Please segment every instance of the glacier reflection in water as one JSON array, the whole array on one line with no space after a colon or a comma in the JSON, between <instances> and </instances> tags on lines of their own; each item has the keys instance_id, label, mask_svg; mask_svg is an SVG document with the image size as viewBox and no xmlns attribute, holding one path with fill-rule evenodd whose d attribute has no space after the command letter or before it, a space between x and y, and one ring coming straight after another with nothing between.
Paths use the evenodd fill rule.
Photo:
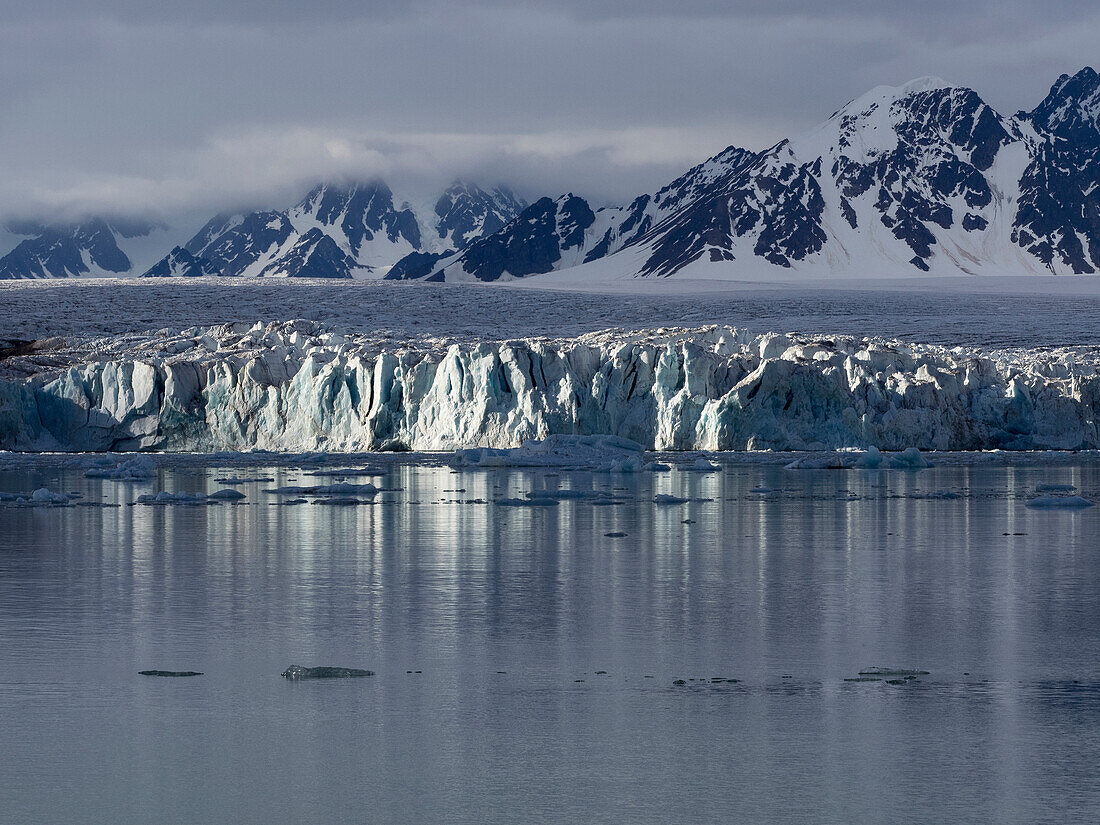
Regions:
<instances>
[{"instance_id":1,"label":"glacier reflection in water","mask_svg":"<svg viewBox=\"0 0 1100 825\"><path fill-rule=\"evenodd\" d=\"M0 473L0 491L51 489L84 493L78 501L122 507L0 508L0 720L6 755L0 807L11 822L542 822L819 822L1038 821L1054 810L1077 822L1100 808L1094 773L1100 750L1100 507L1080 512L1033 511L1023 505L1041 481L1071 482L1086 496L1100 499L1100 468L1085 465L1048 468L943 467L922 471L785 471L777 467L728 466L720 472L605 475L508 470L453 473L447 466L396 465L373 503L354 507L282 506L262 489L316 482L292 467L250 468L239 473L276 481L240 484L244 503L197 507L128 505L150 490L214 492L225 470L164 469L147 485L106 481L45 464ZM548 486L605 491L619 503L567 500L551 507L519 508L482 503ZM370 679L292 684L278 676L289 663L370 668ZM910 685L843 681L874 665L930 670ZM202 670L199 679L154 679L136 675L141 669ZM686 504L654 504L657 493L692 499Z\"/></svg>"}]
</instances>

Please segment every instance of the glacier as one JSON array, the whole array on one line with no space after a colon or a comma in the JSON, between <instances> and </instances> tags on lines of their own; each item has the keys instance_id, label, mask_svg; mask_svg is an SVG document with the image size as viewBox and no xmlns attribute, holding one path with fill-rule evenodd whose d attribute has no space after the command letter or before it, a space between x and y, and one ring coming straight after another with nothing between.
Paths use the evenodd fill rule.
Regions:
<instances>
[{"instance_id":1,"label":"glacier","mask_svg":"<svg viewBox=\"0 0 1100 825\"><path fill-rule=\"evenodd\" d=\"M749 332L727 327L606 330L569 338L403 344L301 320L263 324L246 322L128 336L114 357L25 377L0 377L0 449L18 451L122 451L209 452L265 450L282 452L429 451L512 447L554 435L605 435L628 439L655 450L879 450L1090 449L1100 447L1096 418L1100 405L1100 361L1094 348L1003 349L953 348L870 338Z\"/></svg>"}]
</instances>

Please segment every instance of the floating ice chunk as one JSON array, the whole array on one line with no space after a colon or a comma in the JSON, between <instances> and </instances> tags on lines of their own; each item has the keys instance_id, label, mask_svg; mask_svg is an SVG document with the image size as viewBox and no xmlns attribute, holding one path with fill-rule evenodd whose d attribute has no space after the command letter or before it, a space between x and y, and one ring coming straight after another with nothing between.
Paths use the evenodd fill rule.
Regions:
<instances>
[{"instance_id":1,"label":"floating ice chunk","mask_svg":"<svg viewBox=\"0 0 1100 825\"><path fill-rule=\"evenodd\" d=\"M149 480L156 477L156 466L152 459L147 456L137 456L126 461L121 462L113 466L98 466L87 469L84 477L125 481Z\"/></svg>"},{"instance_id":2,"label":"floating ice chunk","mask_svg":"<svg viewBox=\"0 0 1100 825\"><path fill-rule=\"evenodd\" d=\"M148 505L197 504L209 503L208 497L202 493L190 493L182 492L172 493L163 491L155 494L145 494L138 496L137 503Z\"/></svg>"},{"instance_id":3,"label":"floating ice chunk","mask_svg":"<svg viewBox=\"0 0 1100 825\"><path fill-rule=\"evenodd\" d=\"M327 496L332 495L342 496L363 495L372 496L378 493L378 489L375 485L368 483L361 484L341 483L336 483L328 485L298 486L287 486L265 490L269 494L298 496L305 495Z\"/></svg>"},{"instance_id":4,"label":"floating ice chunk","mask_svg":"<svg viewBox=\"0 0 1100 825\"><path fill-rule=\"evenodd\" d=\"M237 501L246 498L245 494L233 489L221 489L209 495L208 498L212 500Z\"/></svg>"},{"instance_id":5,"label":"floating ice chunk","mask_svg":"<svg viewBox=\"0 0 1100 825\"><path fill-rule=\"evenodd\" d=\"M871 445L856 462L854 466L867 469L874 469L882 466L883 457L878 447Z\"/></svg>"},{"instance_id":6,"label":"floating ice chunk","mask_svg":"<svg viewBox=\"0 0 1100 825\"><path fill-rule=\"evenodd\" d=\"M34 504L41 505L61 505L69 503L69 497L62 493L55 493L46 488L39 488L32 493L30 499Z\"/></svg>"},{"instance_id":7,"label":"floating ice chunk","mask_svg":"<svg viewBox=\"0 0 1100 825\"><path fill-rule=\"evenodd\" d=\"M1077 486L1066 483L1042 483L1036 486L1036 491L1042 493L1073 493L1077 491Z\"/></svg>"},{"instance_id":8,"label":"floating ice chunk","mask_svg":"<svg viewBox=\"0 0 1100 825\"><path fill-rule=\"evenodd\" d=\"M924 457L916 447L909 447L900 453L891 455L889 459L889 465L894 468L905 469L920 469L927 468L932 466L931 462Z\"/></svg>"},{"instance_id":9,"label":"floating ice chunk","mask_svg":"<svg viewBox=\"0 0 1100 825\"><path fill-rule=\"evenodd\" d=\"M304 473L309 476L320 477L367 477L382 476L387 474L387 470L383 468L373 467L361 467L357 468L325 469L314 470Z\"/></svg>"},{"instance_id":10,"label":"floating ice chunk","mask_svg":"<svg viewBox=\"0 0 1100 825\"><path fill-rule=\"evenodd\" d=\"M235 486L248 483L273 482L274 477L256 477L252 478L235 476L215 479L216 484L230 486Z\"/></svg>"},{"instance_id":11,"label":"floating ice chunk","mask_svg":"<svg viewBox=\"0 0 1100 825\"><path fill-rule=\"evenodd\" d=\"M529 492L527 495L529 499L546 499L567 500L594 499L604 499L613 497L605 491L588 491L569 489L543 489Z\"/></svg>"},{"instance_id":12,"label":"floating ice chunk","mask_svg":"<svg viewBox=\"0 0 1100 825\"><path fill-rule=\"evenodd\" d=\"M481 448L457 450L452 463L458 467L490 468L495 467L549 467L579 469L609 472L633 472L643 469L644 447L638 443L621 437L605 435L584 436L566 435L554 435L540 441L527 441L517 448L507 449Z\"/></svg>"},{"instance_id":13,"label":"floating ice chunk","mask_svg":"<svg viewBox=\"0 0 1100 825\"><path fill-rule=\"evenodd\" d=\"M834 453L826 453L805 456L797 459L785 465L785 469L791 470L810 469L848 469L854 466L857 456Z\"/></svg>"},{"instance_id":14,"label":"floating ice chunk","mask_svg":"<svg viewBox=\"0 0 1100 825\"><path fill-rule=\"evenodd\" d=\"M642 469L646 471L657 472L671 471L671 466L657 461L652 461L643 465Z\"/></svg>"},{"instance_id":15,"label":"floating ice chunk","mask_svg":"<svg viewBox=\"0 0 1100 825\"><path fill-rule=\"evenodd\" d=\"M692 462L686 464L678 465L678 469L682 471L699 472L712 472L721 470L721 465L716 464L711 462L705 458L701 457Z\"/></svg>"},{"instance_id":16,"label":"floating ice chunk","mask_svg":"<svg viewBox=\"0 0 1100 825\"><path fill-rule=\"evenodd\" d=\"M1080 509L1094 506L1094 502L1077 495L1049 495L1031 499L1026 502L1027 507L1042 509Z\"/></svg>"},{"instance_id":17,"label":"floating ice chunk","mask_svg":"<svg viewBox=\"0 0 1100 825\"><path fill-rule=\"evenodd\" d=\"M884 467L899 469L920 469L933 466L915 447L910 447L898 453L883 453L877 448L872 446L866 452L832 452L821 454L812 454L797 459L784 466L788 469L873 469Z\"/></svg>"},{"instance_id":18,"label":"floating ice chunk","mask_svg":"<svg viewBox=\"0 0 1100 825\"><path fill-rule=\"evenodd\" d=\"M654 503L670 505L687 503L690 499L667 494L657 494L654 498Z\"/></svg>"},{"instance_id":19,"label":"floating ice chunk","mask_svg":"<svg viewBox=\"0 0 1100 825\"><path fill-rule=\"evenodd\" d=\"M495 504L502 506L515 507L550 507L559 505L559 500L555 498L532 498L528 499L512 498L504 498L496 501Z\"/></svg>"}]
</instances>

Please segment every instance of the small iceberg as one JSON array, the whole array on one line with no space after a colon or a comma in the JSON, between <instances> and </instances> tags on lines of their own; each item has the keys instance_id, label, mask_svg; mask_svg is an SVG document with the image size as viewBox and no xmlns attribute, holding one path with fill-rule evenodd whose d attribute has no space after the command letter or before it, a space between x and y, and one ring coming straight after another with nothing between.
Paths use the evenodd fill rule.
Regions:
<instances>
[{"instance_id":1,"label":"small iceberg","mask_svg":"<svg viewBox=\"0 0 1100 825\"><path fill-rule=\"evenodd\" d=\"M1066 483L1042 483L1036 486L1036 491L1040 493L1076 493L1077 487L1074 485Z\"/></svg>"},{"instance_id":2,"label":"small iceberg","mask_svg":"<svg viewBox=\"0 0 1100 825\"><path fill-rule=\"evenodd\" d=\"M711 462L705 458L701 457L693 462L677 466L680 471L695 472L701 472L705 473L718 471L722 469L720 465Z\"/></svg>"},{"instance_id":3,"label":"small iceberg","mask_svg":"<svg viewBox=\"0 0 1100 825\"><path fill-rule=\"evenodd\" d=\"M456 450L452 464L459 468L548 467L606 472L635 472L644 469L644 447L637 442L616 436L600 435L593 436L553 435L543 440L526 441L521 446L509 449L481 448Z\"/></svg>"},{"instance_id":4,"label":"small iceberg","mask_svg":"<svg viewBox=\"0 0 1100 825\"><path fill-rule=\"evenodd\" d=\"M245 494L233 489L225 488L227 489L221 489L209 495L208 498L212 500L237 501L246 498Z\"/></svg>"},{"instance_id":5,"label":"small iceberg","mask_svg":"<svg viewBox=\"0 0 1100 825\"><path fill-rule=\"evenodd\" d=\"M932 463L926 459L916 447L909 447L900 453L891 455L888 459L888 464L891 468L902 469L924 469L932 466Z\"/></svg>"},{"instance_id":6,"label":"small iceberg","mask_svg":"<svg viewBox=\"0 0 1100 825\"><path fill-rule=\"evenodd\" d=\"M290 665L281 675L285 678L292 681L316 679L348 678L367 677L375 675L373 671L359 669L335 667L305 667L297 665Z\"/></svg>"},{"instance_id":7,"label":"small iceberg","mask_svg":"<svg viewBox=\"0 0 1100 825\"><path fill-rule=\"evenodd\" d=\"M86 478L131 481L148 480L156 477L156 466L152 459L146 456L137 456L128 460L109 466L96 466L89 469L84 474Z\"/></svg>"},{"instance_id":8,"label":"small iceberg","mask_svg":"<svg viewBox=\"0 0 1100 825\"><path fill-rule=\"evenodd\" d=\"M274 477L256 477L252 478L246 477L233 476L214 479L216 484L228 486L235 486L249 483L274 482Z\"/></svg>"},{"instance_id":9,"label":"small iceberg","mask_svg":"<svg viewBox=\"0 0 1100 825\"><path fill-rule=\"evenodd\" d=\"M79 498L80 494L72 494L56 493L43 486L31 492L0 493L0 502L6 502L18 507L44 507L48 508L72 506L72 498Z\"/></svg>"},{"instance_id":10,"label":"small iceberg","mask_svg":"<svg viewBox=\"0 0 1100 825\"><path fill-rule=\"evenodd\" d=\"M372 496L380 492L375 485L368 483L361 484L341 483L335 483L326 485L300 486L287 486L265 490L268 494L298 496L306 495L315 496L345 496L363 495Z\"/></svg>"},{"instance_id":11,"label":"small iceberg","mask_svg":"<svg viewBox=\"0 0 1100 825\"><path fill-rule=\"evenodd\" d=\"M1034 498L1027 501L1026 506L1030 508L1041 509L1081 509L1094 506L1094 502L1077 495L1049 495Z\"/></svg>"},{"instance_id":12,"label":"small iceberg","mask_svg":"<svg viewBox=\"0 0 1100 825\"><path fill-rule=\"evenodd\" d=\"M654 498L654 503L662 505L675 505L688 503L690 499L667 494L657 494Z\"/></svg>"},{"instance_id":13,"label":"small iceberg","mask_svg":"<svg viewBox=\"0 0 1100 825\"><path fill-rule=\"evenodd\" d=\"M203 493L190 493L182 492L172 493L163 491L155 494L145 494L138 496L136 503L146 505L195 505L209 503L209 498Z\"/></svg>"},{"instance_id":14,"label":"small iceberg","mask_svg":"<svg viewBox=\"0 0 1100 825\"><path fill-rule=\"evenodd\" d=\"M917 470L934 466L915 446L896 453L884 453L872 445L864 452L834 452L808 455L797 459L785 465L785 469L791 470L802 469L873 469L884 468Z\"/></svg>"},{"instance_id":15,"label":"small iceberg","mask_svg":"<svg viewBox=\"0 0 1100 825\"><path fill-rule=\"evenodd\" d=\"M40 488L31 493L31 501L37 505L66 505L70 503L70 499L66 494L60 493L55 493L46 488Z\"/></svg>"},{"instance_id":16,"label":"small iceberg","mask_svg":"<svg viewBox=\"0 0 1100 825\"><path fill-rule=\"evenodd\" d=\"M560 502L555 498L528 498L524 499L518 498L505 498L495 501L496 505L510 507L551 507L558 506Z\"/></svg>"}]
</instances>

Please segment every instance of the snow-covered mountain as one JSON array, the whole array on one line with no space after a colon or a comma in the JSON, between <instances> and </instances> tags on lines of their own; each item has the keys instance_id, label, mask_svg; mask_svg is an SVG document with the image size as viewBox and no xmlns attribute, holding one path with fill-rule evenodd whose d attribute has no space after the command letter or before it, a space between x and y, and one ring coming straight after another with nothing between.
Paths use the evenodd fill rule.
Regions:
<instances>
[{"instance_id":1,"label":"snow-covered mountain","mask_svg":"<svg viewBox=\"0 0 1100 825\"><path fill-rule=\"evenodd\" d=\"M5 227L10 246L14 243L14 248L0 258L0 280L32 278L61 278L85 275L112 275L129 273L137 266L147 266L151 259L150 249L155 248L158 255L165 245L165 227L143 222L98 218L92 218L78 223L48 224L33 222L12 222Z\"/></svg>"},{"instance_id":2,"label":"snow-covered mountain","mask_svg":"<svg viewBox=\"0 0 1100 825\"><path fill-rule=\"evenodd\" d=\"M1072 76L1062 75L1038 108L1006 119L970 90L925 77L900 87L879 87L846 105L817 128L756 154L731 147L656 193L636 199L629 207L593 212L585 201L571 195L539 201L496 235L484 238L423 274L433 280L492 280L546 273L579 265L575 279L640 276L743 277L795 272L809 275L1004 274L1086 274L1100 270L1100 77L1089 67Z\"/></svg>"},{"instance_id":3,"label":"snow-covered mountain","mask_svg":"<svg viewBox=\"0 0 1100 825\"><path fill-rule=\"evenodd\" d=\"M456 181L437 200L434 209L418 208L406 202L396 205L393 193L383 181L344 185L320 184L289 210L215 216L185 245L176 248L144 274L151 276L200 275L310 277L344 278L385 274L394 264L411 255L438 255L464 247L469 240L499 229L517 215L525 204L504 188L486 189Z\"/></svg>"},{"instance_id":4,"label":"snow-covered mountain","mask_svg":"<svg viewBox=\"0 0 1100 825\"><path fill-rule=\"evenodd\" d=\"M1004 117L972 91L928 77L897 87L878 87L843 107L818 127L759 152L730 147L653 193L636 197L629 205L597 209L575 193L527 205L504 188L486 189L457 181L432 202L400 201L383 181L319 185L290 209L215 216L186 244L171 248L167 231L95 218L78 224L11 227L23 240L10 239L0 263L0 278L61 277L88 274L299 276L494 281L557 273L548 280L563 283L637 277L749 278L990 274L1088 274L1100 271L1100 75L1086 67L1073 76L1062 75L1035 109Z\"/></svg>"},{"instance_id":5,"label":"snow-covered mountain","mask_svg":"<svg viewBox=\"0 0 1100 825\"><path fill-rule=\"evenodd\" d=\"M656 227L685 207L703 197L754 157L751 151L731 146L718 155L693 168L655 193L641 195L624 207L607 207L594 211L586 200L571 193L555 199L543 198L525 209L514 221L495 234L474 241L461 254L443 259L435 269L421 273L433 280L470 280L493 281L503 277L524 277L567 268L608 256L643 239Z\"/></svg>"}]
</instances>

